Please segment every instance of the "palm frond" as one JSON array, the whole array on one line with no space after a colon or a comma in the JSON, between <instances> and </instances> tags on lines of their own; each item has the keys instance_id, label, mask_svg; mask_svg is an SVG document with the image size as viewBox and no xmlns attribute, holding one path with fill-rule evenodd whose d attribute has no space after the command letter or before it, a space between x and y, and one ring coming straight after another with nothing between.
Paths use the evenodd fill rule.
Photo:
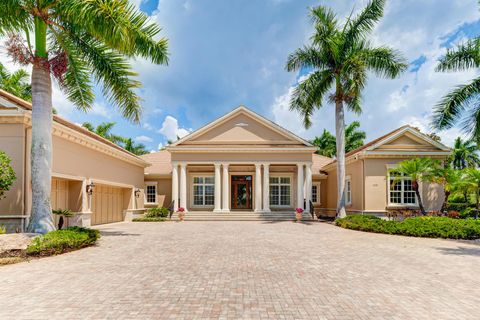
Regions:
<instances>
[{"instance_id":1,"label":"palm frond","mask_svg":"<svg viewBox=\"0 0 480 320\"><path fill-rule=\"evenodd\" d=\"M31 30L33 23L33 17L25 9L30 5L24 1L20 0L2 0L0 3L0 36L4 36L8 33L18 33L23 32L26 30Z\"/></svg>"},{"instance_id":2,"label":"palm frond","mask_svg":"<svg viewBox=\"0 0 480 320\"><path fill-rule=\"evenodd\" d=\"M305 68L317 68L322 69L329 68L325 62L327 59L321 52L314 48L310 46L304 46L303 48L299 48L288 57L286 65L286 71L296 71Z\"/></svg>"},{"instance_id":3,"label":"palm frond","mask_svg":"<svg viewBox=\"0 0 480 320\"><path fill-rule=\"evenodd\" d=\"M366 37L366 34L373 30L376 22L378 22L383 15L383 12L385 4L385 0L371 0L367 5L357 16L352 19L348 19L344 34L344 45L343 50L347 50L357 42L357 41Z\"/></svg>"},{"instance_id":4,"label":"palm frond","mask_svg":"<svg viewBox=\"0 0 480 320\"><path fill-rule=\"evenodd\" d=\"M461 71L472 68L476 68L480 67L480 39L474 39L472 40L468 40L466 43L459 46L455 49L449 49L444 57L440 59L439 63L435 70L440 72L453 71Z\"/></svg>"},{"instance_id":5,"label":"palm frond","mask_svg":"<svg viewBox=\"0 0 480 320\"><path fill-rule=\"evenodd\" d=\"M387 78L396 78L399 74L407 69L408 65L407 61L400 52L391 48L387 47L380 47L376 48L366 48L360 51L359 56L364 62L368 70L374 71L377 76Z\"/></svg>"},{"instance_id":6,"label":"palm frond","mask_svg":"<svg viewBox=\"0 0 480 320\"><path fill-rule=\"evenodd\" d=\"M469 104L480 92L480 78L477 78L468 84L459 86L442 98L442 100L438 103L434 109L432 120L432 127L439 130L451 128L461 117L462 113Z\"/></svg>"}]
</instances>

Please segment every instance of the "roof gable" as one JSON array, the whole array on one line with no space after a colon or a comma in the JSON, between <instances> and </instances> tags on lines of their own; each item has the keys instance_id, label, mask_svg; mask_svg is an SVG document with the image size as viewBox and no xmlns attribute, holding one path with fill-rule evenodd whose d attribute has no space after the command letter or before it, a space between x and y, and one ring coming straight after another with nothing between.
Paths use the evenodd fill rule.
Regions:
<instances>
[{"instance_id":1,"label":"roof gable","mask_svg":"<svg viewBox=\"0 0 480 320\"><path fill-rule=\"evenodd\" d=\"M311 146L311 144L283 128L250 110L244 106L240 106L229 113L216 120L174 143L170 146L203 145L246 145L250 144L261 145L282 145Z\"/></svg>"}]
</instances>

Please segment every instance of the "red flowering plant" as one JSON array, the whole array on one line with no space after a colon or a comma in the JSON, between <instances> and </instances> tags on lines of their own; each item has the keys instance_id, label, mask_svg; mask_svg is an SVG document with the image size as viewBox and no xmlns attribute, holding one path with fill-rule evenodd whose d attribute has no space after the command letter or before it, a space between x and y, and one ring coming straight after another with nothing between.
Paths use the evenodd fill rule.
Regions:
<instances>
[{"instance_id":1,"label":"red flowering plant","mask_svg":"<svg viewBox=\"0 0 480 320\"><path fill-rule=\"evenodd\" d=\"M182 207L180 207L176 210L179 212L183 212L186 210Z\"/></svg>"},{"instance_id":2,"label":"red flowering plant","mask_svg":"<svg viewBox=\"0 0 480 320\"><path fill-rule=\"evenodd\" d=\"M299 213L300 214L304 212L305 211L301 208L297 208L295 209L296 213Z\"/></svg>"}]
</instances>

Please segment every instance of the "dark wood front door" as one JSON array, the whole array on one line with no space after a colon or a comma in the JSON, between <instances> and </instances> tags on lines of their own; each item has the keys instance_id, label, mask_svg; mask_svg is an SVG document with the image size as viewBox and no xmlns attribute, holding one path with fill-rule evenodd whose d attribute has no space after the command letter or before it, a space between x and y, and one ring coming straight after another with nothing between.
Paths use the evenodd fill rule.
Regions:
<instances>
[{"instance_id":1,"label":"dark wood front door","mask_svg":"<svg viewBox=\"0 0 480 320\"><path fill-rule=\"evenodd\" d=\"M235 175L231 177L231 209L252 209L252 175Z\"/></svg>"}]
</instances>

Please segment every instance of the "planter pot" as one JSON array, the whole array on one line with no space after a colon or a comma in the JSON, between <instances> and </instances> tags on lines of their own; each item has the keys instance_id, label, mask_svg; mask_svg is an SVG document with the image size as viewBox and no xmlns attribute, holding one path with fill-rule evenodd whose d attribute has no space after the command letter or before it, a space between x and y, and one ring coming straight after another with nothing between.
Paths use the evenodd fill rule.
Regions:
<instances>
[{"instance_id":1,"label":"planter pot","mask_svg":"<svg viewBox=\"0 0 480 320\"><path fill-rule=\"evenodd\" d=\"M296 211L295 215L297 223L298 221L299 223L302 219L302 213L297 213Z\"/></svg>"},{"instance_id":2,"label":"planter pot","mask_svg":"<svg viewBox=\"0 0 480 320\"><path fill-rule=\"evenodd\" d=\"M180 221L183 221L185 216L185 212L179 212L178 214Z\"/></svg>"}]
</instances>

